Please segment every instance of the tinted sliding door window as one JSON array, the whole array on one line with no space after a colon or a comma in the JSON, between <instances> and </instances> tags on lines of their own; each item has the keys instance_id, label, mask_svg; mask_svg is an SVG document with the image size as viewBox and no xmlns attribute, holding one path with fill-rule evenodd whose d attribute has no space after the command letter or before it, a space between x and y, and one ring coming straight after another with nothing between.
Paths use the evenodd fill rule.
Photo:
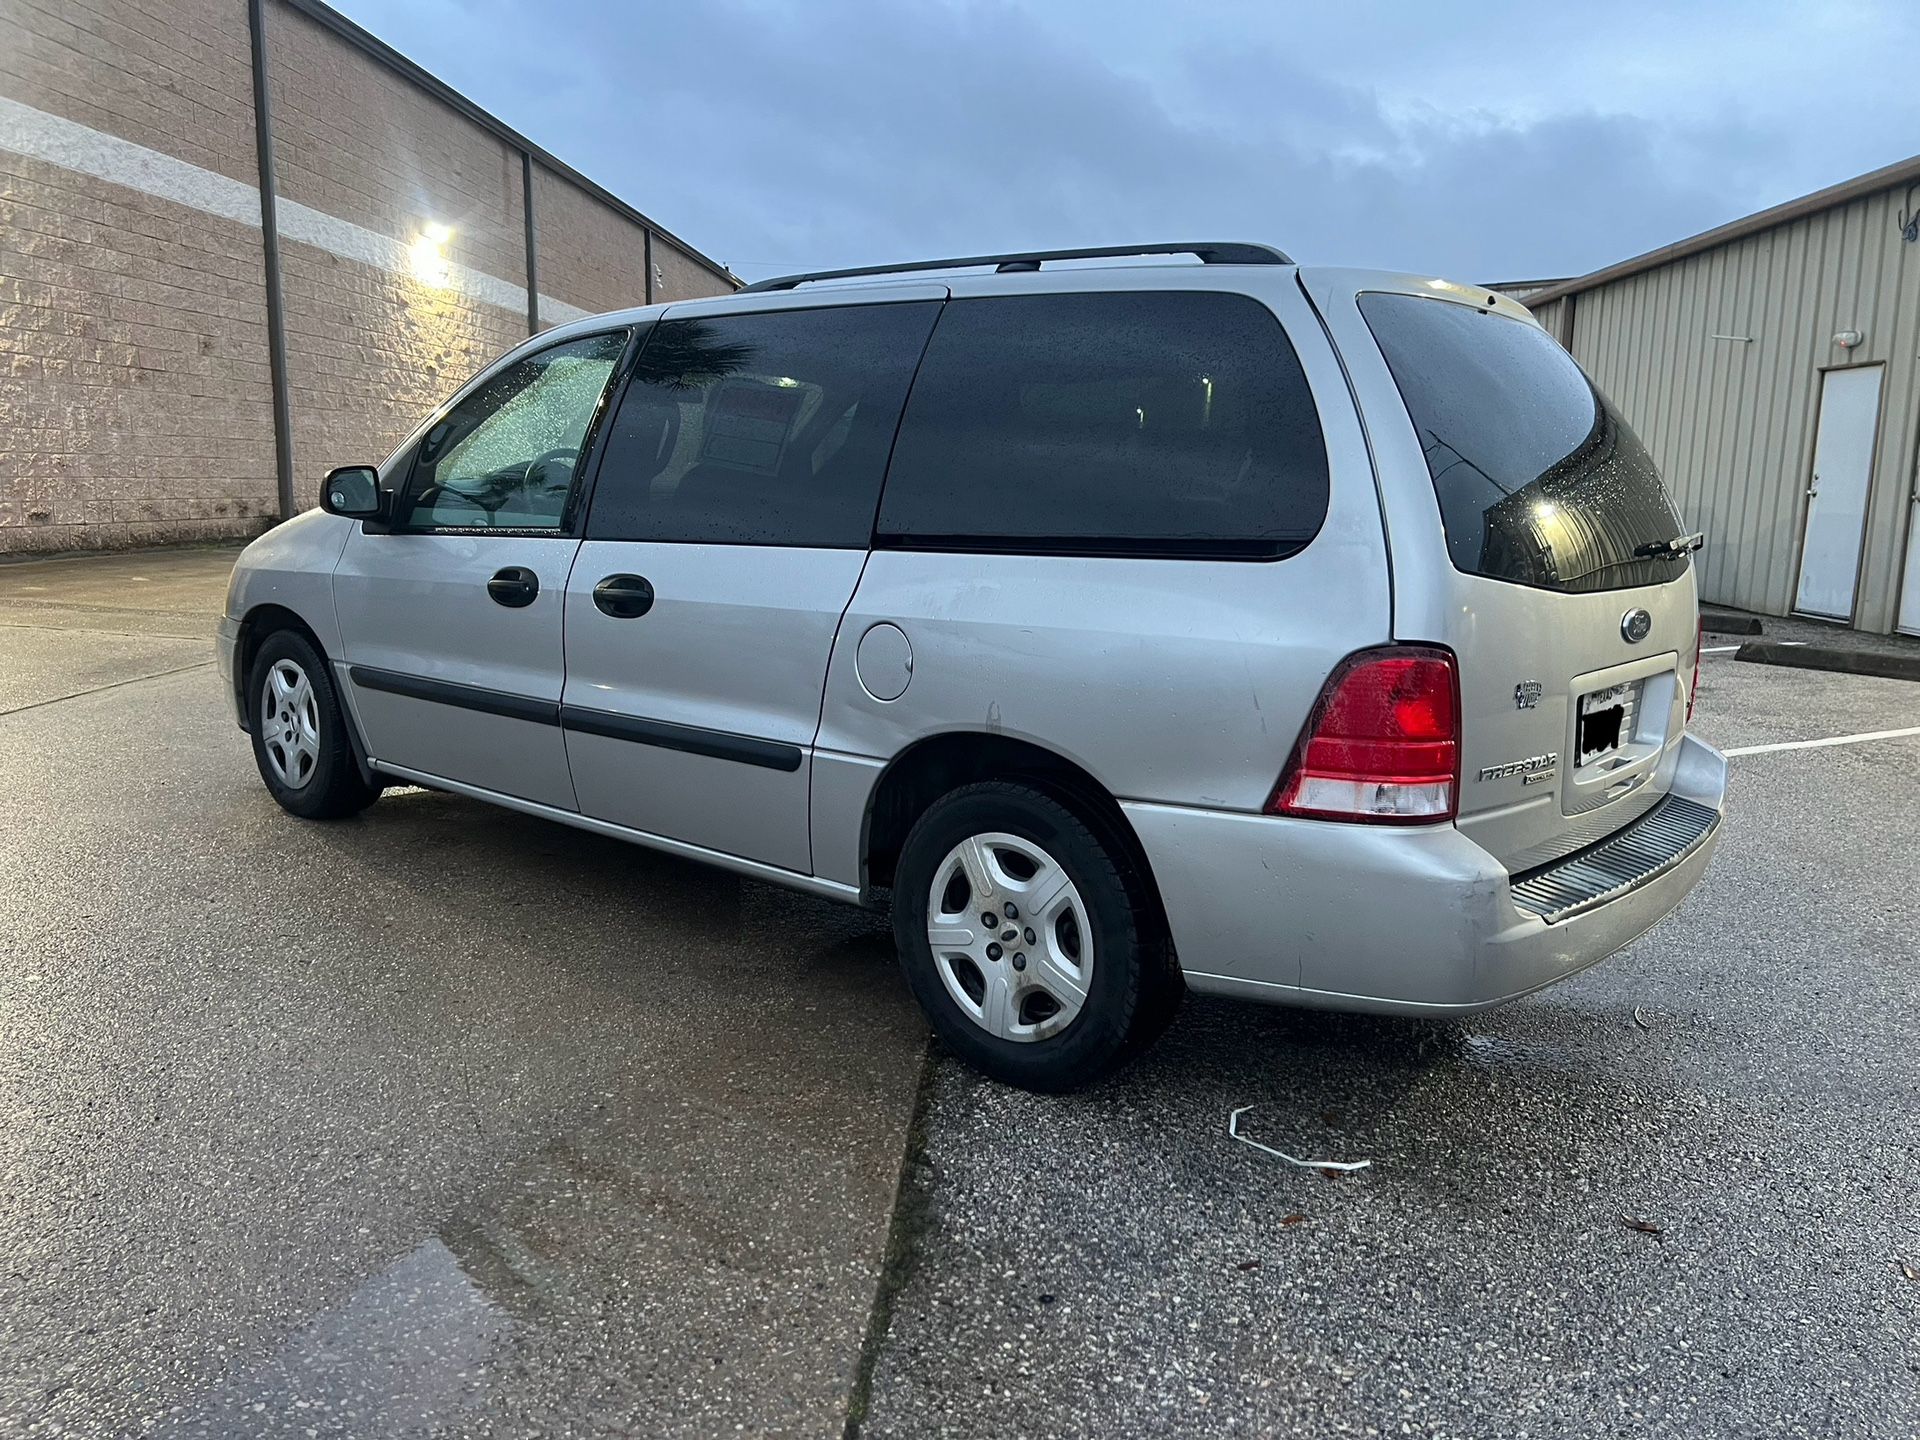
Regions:
<instances>
[{"instance_id":1,"label":"tinted sliding door window","mask_svg":"<svg viewBox=\"0 0 1920 1440\"><path fill-rule=\"evenodd\" d=\"M909 384L940 302L908 302L666 320L649 334L612 423L588 518L587 539L865 548L869 544L880 486Z\"/></svg>"},{"instance_id":2,"label":"tinted sliding door window","mask_svg":"<svg viewBox=\"0 0 1920 1440\"><path fill-rule=\"evenodd\" d=\"M627 337L624 329L565 342L531 354L490 377L449 411L422 438L397 520L408 528L559 530L581 451Z\"/></svg>"},{"instance_id":3,"label":"tinted sliding door window","mask_svg":"<svg viewBox=\"0 0 1920 1440\"><path fill-rule=\"evenodd\" d=\"M1294 350L1274 313L1250 297L1216 292L1172 291L991 297L949 301L939 321L903 418L877 526L880 543L898 546L1103 554L1210 554L1239 558L1280 558L1304 548L1326 518L1329 464L1314 404Z\"/></svg>"}]
</instances>

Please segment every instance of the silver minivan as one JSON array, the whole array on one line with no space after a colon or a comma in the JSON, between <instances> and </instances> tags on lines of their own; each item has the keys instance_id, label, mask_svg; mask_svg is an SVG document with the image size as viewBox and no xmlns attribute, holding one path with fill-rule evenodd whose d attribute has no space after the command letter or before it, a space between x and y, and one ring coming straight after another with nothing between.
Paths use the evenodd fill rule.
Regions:
<instances>
[{"instance_id":1,"label":"silver minivan","mask_svg":"<svg viewBox=\"0 0 1920 1440\"><path fill-rule=\"evenodd\" d=\"M267 789L292 814L320 820L362 812L387 784L422 785L510 807L854 904L890 908L905 976L943 1042L991 1076L1041 1090L1085 1083L1155 1036L1187 989L1289 1004L1425 1015L1468 1013L1522 996L1619 950L1673 910L1706 868L1723 816L1725 760L1687 732L1698 654L1695 548L1643 446L1565 351L1509 298L1430 277L1299 267L1268 246L1213 243L954 259L764 281L738 294L586 318L531 338L472 380L378 466L334 470L311 511L252 543L236 565L219 634L222 668Z\"/></svg>"}]
</instances>

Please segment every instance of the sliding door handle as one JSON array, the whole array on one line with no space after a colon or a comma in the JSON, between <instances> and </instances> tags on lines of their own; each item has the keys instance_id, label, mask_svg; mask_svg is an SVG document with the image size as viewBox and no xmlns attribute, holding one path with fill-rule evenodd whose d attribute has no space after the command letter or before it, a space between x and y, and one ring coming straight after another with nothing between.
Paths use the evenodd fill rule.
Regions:
<instances>
[{"instance_id":1,"label":"sliding door handle","mask_svg":"<svg viewBox=\"0 0 1920 1440\"><path fill-rule=\"evenodd\" d=\"M601 612L613 618L638 618L645 615L653 606L655 594L650 582L641 576L629 574L617 574L606 577L597 584L593 592L593 603Z\"/></svg>"}]
</instances>

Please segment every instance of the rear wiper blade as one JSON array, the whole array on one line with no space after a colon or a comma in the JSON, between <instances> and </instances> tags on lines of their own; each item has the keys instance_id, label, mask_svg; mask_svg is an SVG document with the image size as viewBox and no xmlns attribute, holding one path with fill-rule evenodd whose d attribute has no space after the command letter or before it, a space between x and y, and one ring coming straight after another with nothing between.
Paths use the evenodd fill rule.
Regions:
<instances>
[{"instance_id":1,"label":"rear wiper blade","mask_svg":"<svg viewBox=\"0 0 1920 1440\"><path fill-rule=\"evenodd\" d=\"M1632 554L1636 558L1676 558L1702 549L1705 542L1704 532L1694 532L1693 534L1646 542L1636 547Z\"/></svg>"},{"instance_id":2,"label":"rear wiper blade","mask_svg":"<svg viewBox=\"0 0 1920 1440\"><path fill-rule=\"evenodd\" d=\"M1692 535L1644 543L1636 548L1631 554L1605 561L1586 570L1570 575L1556 577L1560 584L1572 584L1616 568L1627 566L1644 559L1674 559L1704 547L1704 531Z\"/></svg>"}]
</instances>

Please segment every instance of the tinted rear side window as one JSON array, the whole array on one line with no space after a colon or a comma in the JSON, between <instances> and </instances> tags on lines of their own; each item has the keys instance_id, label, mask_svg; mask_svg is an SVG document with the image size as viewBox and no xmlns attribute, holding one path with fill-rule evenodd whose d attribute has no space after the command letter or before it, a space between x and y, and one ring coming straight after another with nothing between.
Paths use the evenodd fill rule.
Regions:
<instances>
[{"instance_id":1,"label":"tinted rear side window","mask_svg":"<svg viewBox=\"0 0 1920 1440\"><path fill-rule=\"evenodd\" d=\"M864 548L869 544L882 479L908 387L940 305L935 301L687 318L655 324L636 360L634 374L608 432L604 459L595 484L586 538Z\"/></svg>"},{"instance_id":2,"label":"tinted rear side window","mask_svg":"<svg viewBox=\"0 0 1920 1440\"><path fill-rule=\"evenodd\" d=\"M1682 527L1655 466L1635 434L1564 350L1535 325L1470 306L1417 296L1378 292L1360 296L1359 307L1383 353L1420 438L1437 496L1452 564L1464 572L1544 588L1581 592L1663 583L1683 572L1691 560L1650 556L1645 548L1677 538Z\"/></svg>"},{"instance_id":3,"label":"tinted rear side window","mask_svg":"<svg viewBox=\"0 0 1920 1440\"><path fill-rule=\"evenodd\" d=\"M940 318L902 421L880 513L880 543L901 546L1104 554L1213 554L1265 559L1292 554L1310 542L1328 511L1328 463L1318 417L1295 352L1273 312L1249 297L1223 293L1174 291L977 298L949 301Z\"/></svg>"}]
</instances>

